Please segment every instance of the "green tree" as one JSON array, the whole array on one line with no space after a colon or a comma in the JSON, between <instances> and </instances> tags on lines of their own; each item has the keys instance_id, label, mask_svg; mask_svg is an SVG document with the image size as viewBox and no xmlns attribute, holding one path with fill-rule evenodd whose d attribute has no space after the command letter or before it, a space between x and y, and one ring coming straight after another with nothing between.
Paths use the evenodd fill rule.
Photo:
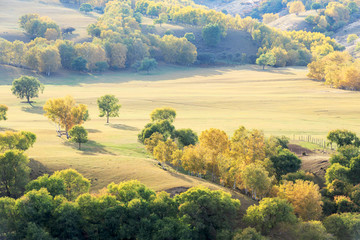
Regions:
<instances>
[{"instance_id":1,"label":"green tree","mask_svg":"<svg viewBox=\"0 0 360 240\"><path fill-rule=\"evenodd\" d=\"M338 163L333 163L326 171L325 177L327 184L331 183L336 179L340 180L344 182L349 182L349 177L348 179L349 172L349 168L343 166Z\"/></svg>"},{"instance_id":2,"label":"green tree","mask_svg":"<svg viewBox=\"0 0 360 240\"><path fill-rule=\"evenodd\" d=\"M175 200L179 207L179 216L187 225L188 223L193 231L193 238L198 239L216 239L217 234L224 230L232 231L235 226L235 220L237 216L237 212L240 207L240 201L231 198L231 195L222 191L212 191L203 187L195 187L175 197Z\"/></svg>"},{"instance_id":3,"label":"green tree","mask_svg":"<svg viewBox=\"0 0 360 240\"><path fill-rule=\"evenodd\" d=\"M214 47L220 42L221 38L221 30L218 24L207 24L209 25L204 26L202 30L202 36L205 42L208 46Z\"/></svg>"},{"instance_id":4,"label":"green tree","mask_svg":"<svg viewBox=\"0 0 360 240\"><path fill-rule=\"evenodd\" d=\"M277 155L271 157L270 159L273 164L273 166L275 169L277 177L277 179L281 179L281 176L291 172L295 172L300 169L301 165L301 161L297 156L287 149L279 149Z\"/></svg>"},{"instance_id":5,"label":"green tree","mask_svg":"<svg viewBox=\"0 0 360 240\"><path fill-rule=\"evenodd\" d=\"M6 113L7 115L8 107L6 105L0 104L0 120L7 120L7 118Z\"/></svg>"},{"instance_id":6,"label":"green tree","mask_svg":"<svg viewBox=\"0 0 360 240\"><path fill-rule=\"evenodd\" d=\"M347 130L343 130L337 129L338 130L333 130L328 133L327 138L331 143L335 143L340 147L347 145L354 145L358 147L360 146L360 141L358 137L357 137L355 133Z\"/></svg>"},{"instance_id":7,"label":"green tree","mask_svg":"<svg viewBox=\"0 0 360 240\"><path fill-rule=\"evenodd\" d=\"M63 180L65 185L66 191L65 196L68 200L72 201L74 200L80 195L88 192L90 188L91 184L89 180L85 178L82 174L78 173L76 170L72 169L65 169L67 170L57 171L52 176L57 177Z\"/></svg>"},{"instance_id":8,"label":"green tree","mask_svg":"<svg viewBox=\"0 0 360 240\"><path fill-rule=\"evenodd\" d=\"M76 54L74 46L74 43L70 41L57 41L57 45L59 52L61 60L61 64L63 68L68 69L72 69L72 64L75 58L76 58ZM85 65L86 67L86 62Z\"/></svg>"},{"instance_id":9,"label":"green tree","mask_svg":"<svg viewBox=\"0 0 360 240\"><path fill-rule=\"evenodd\" d=\"M185 38L190 42L194 42L195 41L195 37L194 33L190 32L191 33L185 33L184 38Z\"/></svg>"},{"instance_id":10,"label":"green tree","mask_svg":"<svg viewBox=\"0 0 360 240\"><path fill-rule=\"evenodd\" d=\"M104 61L99 61L101 62L96 62L95 65L96 69L94 69L98 72L102 72L106 71L109 67L109 64L108 63Z\"/></svg>"},{"instance_id":11,"label":"green tree","mask_svg":"<svg viewBox=\"0 0 360 240\"><path fill-rule=\"evenodd\" d=\"M234 240L267 240L267 238L263 236L253 228L249 227L246 228L236 233L233 239Z\"/></svg>"},{"instance_id":12,"label":"green tree","mask_svg":"<svg viewBox=\"0 0 360 240\"><path fill-rule=\"evenodd\" d=\"M154 70L157 66L157 61L153 58L144 58L140 63L140 65L138 69L136 70L141 71L145 71L149 74L150 71Z\"/></svg>"},{"instance_id":13,"label":"green tree","mask_svg":"<svg viewBox=\"0 0 360 240\"><path fill-rule=\"evenodd\" d=\"M26 186L26 191L28 192L34 190L39 190L42 188L46 188L50 195L54 197L60 195L65 195L66 191L65 183L63 179L59 177L54 175L50 176L48 174L44 174L46 175L41 176L36 179L29 182Z\"/></svg>"},{"instance_id":14,"label":"green tree","mask_svg":"<svg viewBox=\"0 0 360 240\"><path fill-rule=\"evenodd\" d=\"M356 34L349 34L347 38L347 43L352 43L359 38Z\"/></svg>"},{"instance_id":15,"label":"green tree","mask_svg":"<svg viewBox=\"0 0 360 240\"><path fill-rule=\"evenodd\" d=\"M8 150L0 155L0 194L10 197L18 197L24 190L27 183L28 183L30 171L29 167L27 166L28 160L26 156L21 152L17 150Z\"/></svg>"},{"instance_id":16,"label":"green tree","mask_svg":"<svg viewBox=\"0 0 360 240\"><path fill-rule=\"evenodd\" d=\"M173 123L176 117L176 111L174 108L168 107L163 107L161 108L157 108L152 111L150 115L150 117L153 122L158 121L166 120L170 122L171 123Z\"/></svg>"},{"instance_id":17,"label":"green tree","mask_svg":"<svg viewBox=\"0 0 360 240\"><path fill-rule=\"evenodd\" d=\"M360 227L360 214L358 213L345 213L341 214L334 214L324 219L323 223L326 229L329 233L334 235L338 239L359 239L360 235L359 231Z\"/></svg>"},{"instance_id":18,"label":"green tree","mask_svg":"<svg viewBox=\"0 0 360 240\"><path fill-rule=\"evenodd\" d=\"M79 10L83 12L88 13L92 11L93 11L93 9L92 5L87 3L82 3L79 9Z\"/></svg>"},{"instance_id":19,"label":"green tree","mask_svg":"<svg viewBox=\"0 0 360 240\"><path fill-rule=\"evenodd\" d=\"M174 135L175 128L172 124L172 123L167 120L162 120L160 121L152 122L145 125L145 126L142 130L138 135L138 140L142 143L144 143L145 139L146 139L152 136L153 133L157 132L163 135L165 141L168 137L173 137Z\"/></svg>"},{"instance_id":20,"label":"green tree","mask_svg":"<svg viewBox=\"0 0 360 240\"><path fill-rule=\"evenodd\" d=\"M189 129L179 129L175 131L175 137L179 143L180 146L183 147L191 145L195 145L198 141L198 137L196 133L192 130L188 128Z\"/></svg>"},{"instance_id":21,"label":"green tree","mask_svg":"<svg viewBox=\"0 0 360 240\"><path fill-rule=\"evenodd\" d=\"M278 198L263 198L259 203L259 205L253 205L248 208L244 217L245 222L246 222L260 231L264 234L266 234L280 223L288 223L292 224L296 222L297 219L293 211L293 207L291 205L287 200Z\"/></svg>"},{"instance_id":22,"label":"green tree","mask_svg":"<svg viewBox=\"0 0 360 240\"><path fill-rule=\"evenodd\" d=\"M0 133L0 151L16 149L18 150L25 151L31 147L32 147L36 140L36 135L33 133L25 131L17 132L7 131L3 133Z\"/></svg>"},{"instance_id":23,"label":"green tree","mask_svg":"<svg viewBox=\"0 0 360 240\"><path fill-rule=\"evenodd\" d=\"M86 143L88 140L87 135L88 137L88 133L87 131L84 127L80 126L74 126L69 132L69 133L71 140L69 141L75 142L79 144L79 151L81 148L81 143Z\"/></svg>"},{"instance_id":24,"label":"green tree","mask_svg":"<svg viewBox=\"0 0 360 240\"><path fill-rule=\"evenodd\" d=\"M263 197L270 191L272 184L273 178L269 177L269 173L267 172L263 166L256 164L252 163L248 165L247 165L243 171L242 172L241 177L243 184L246 189L251 191L254 199L260 199Z\"/></svg>"},{"instance_id":25,"label":"green tree","mask_svg":"<svg viewBox=\"0 0 360 240\"><path fill-rule=\"evenodd\" d=\"M71 69L78 71L86 71L87 69L87 60L82 57L78 57L74 59L73 60L71 63Z\"/></svg>"},{"instance_id":26,"label":"green tree","mask_svg":"<svg viewBox=\"0 0 360 240\"><path fill-rule=\"evenodd\" d=\"M256 64L262 66L263 66L263 71L265 68L265 66L274 66L276 63L276 59L274 55L270 52L266 52L268 53L261 54L256 60Z\"/></svg>"},{"instance_id":27,"label":"green tree","mask_svg":"<svg viewBox=\"0 0 360 240\"><path fill-rule=\"evenodd\" d=\"M12 93L18 97L18 98L22 99L26 98L27 102L27 103L31 103L30 100L31 98L38 97L39 93L39 92L43 93L44 87L42 83L36 78L31 76L22 76L19 78L14 80L12 84Z\"/></svg>"},{"instance_id":28,"label":"green tree","mask_svg":"<svg viewBox=\"0 0 360 240\"><path fill-rule=\"evenodd\" d=\"M112 117L118 117L119 115L119 110L121 107L121 106L119 103L118 105L119 101L114 95L105 95L101 97L97 100L97 103L100 111L100 115L98 116L102 117L106 116L107 120L107 123L109 123L109 118Z\"/></svg>"}]
</instances>

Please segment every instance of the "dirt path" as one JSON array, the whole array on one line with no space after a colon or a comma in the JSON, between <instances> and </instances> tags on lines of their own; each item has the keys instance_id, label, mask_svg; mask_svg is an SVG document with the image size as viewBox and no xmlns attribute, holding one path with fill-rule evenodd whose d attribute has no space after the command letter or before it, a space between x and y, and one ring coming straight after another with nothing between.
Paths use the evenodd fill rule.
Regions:
<instances>
[{"instance_id":1,"label":"dirt path","mask_svg":"<svg viewBox=\"0 0 360 240\"><path fill-rule=\"evenodd\" d=\"M289 150L295 153L302 161L302 165L301 169L307 172L310 172L314 174L316 178L316 181L321 187L324 183L324 178L326 170L329 166L330 165L329 163L330 153L322 151L316 150L317 151L312 151L308 149L295 144L289 144Z\"/></svg>"}]
</instances>

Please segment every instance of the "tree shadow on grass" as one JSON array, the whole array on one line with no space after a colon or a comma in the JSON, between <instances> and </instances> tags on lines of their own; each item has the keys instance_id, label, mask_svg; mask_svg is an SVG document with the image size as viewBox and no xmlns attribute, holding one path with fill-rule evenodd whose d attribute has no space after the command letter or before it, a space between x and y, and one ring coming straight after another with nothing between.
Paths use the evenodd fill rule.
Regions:
<instances>
[{"instance_id":1,"label":"tree shadow on grass","mask_svg":"<svg viewBox=\"0 0 360 240\"><path fill-rule=\"evenodd\" d=\"M0 132L9 131L16 131L14 129L6 127L1 127L0 125Z\"/></svg>"},{"instance_id":2,"label":"tree shadow on grass","mask_svg":"<svg viewBox=\"0 0 360 240\"><path fill-rule=\"evenodd\" d=\"M103 132L97 129L85 129L89 132L87 133L100 133Z\"/></svg>"},{"instance_id":3,"label":"tree shadow on grass","mask_svg":"<svg viewBox=\"0 0 360 240\"><path fill-rule=\"evenodd\" d=\"M40 114L42 115L46 112L44 111L42 106L36 106L31 104L30 106L24 106L20 109L22 109L22 111L29 113L36 114Z\"/></svg>"},{"instance_id":4,"label":"tree shadow on grass","mask_svg":"<svg viewBox=\"0 0 360 240\"><path fill-rule=\"evenodd\" d=\"M141 130L135 127L130 126L123 124L109 124L110 127L117 129L131 131L138 131Z\"/></svg>"},{"instance_id":5,"label":"tree shadow on grass","mask_svg":"<svg viewBox=\"0 0 360 240\"><path fill-rule=\"evenodd\" d=\"M105 146L101 144L91 140L90 140L86 143L81 144L81 149L79 150L78 147L78 143L71 142L67 141L65 141L62 143L66 146L72 147L72 148L81 151L82 156L83 155L93 155L100 154L117 155L112 152L108 150L107 150Z\"/></svg>"}]
</instances>

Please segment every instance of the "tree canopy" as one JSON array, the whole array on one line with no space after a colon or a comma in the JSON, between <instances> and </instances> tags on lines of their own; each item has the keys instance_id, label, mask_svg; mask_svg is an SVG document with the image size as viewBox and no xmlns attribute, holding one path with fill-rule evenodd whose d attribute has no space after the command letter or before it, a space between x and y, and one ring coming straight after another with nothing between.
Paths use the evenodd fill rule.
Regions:
<instances>
[{"instance_id":1,"label":"tree canopy","mask_svg":"<svg viewBox=\"0 0 360 240\"><path fill-rule=\"evenodd\" d=\"M69 132L70 139L71 141L79 144L79 151L81 148L81 143L86 143L88 140L88 133L86 129L84 127L80 126L74 126Z\"/></svg>"},{"instance_id":2,"label":"tree canopy","mask_svg":"<svg viewBox=\"0 0 360 240\"><path fill-rule=\"evenodd\" d=\"M113 95L105 95L101 97L97 100L97 103L100 111L100 115L98 116L102 117L106 116L107 120L107 123L109 123L109 118L111 117L115 117L119 116L119 110L121 107L120 103L119 105L119 100Z\"/></svg>"},{"instance_id":3,"label":"tree canopy","mask_svg":"<svg viewBox=\"0 0 360 240\"><path fill-rule=\"evenodd\" d=\"M44 85L36 78L31 76L22 76L19 78L14 80L12 84L12 93L18 97L18 98L23 99L25 98L27 101L27 103L30 103L30 99L33 98L38 97L40 91L42 93L44 89Z\"/></svg>"},{"instance_id":4,"label":"tree canopy","mask_svg":"<svg viewBox=\"0 0 360 240\"><path fill-rule=\"evenodd\" d=\"M6 116L8 109L8 107L6 105L2 104L0 104L0 120L7 120L7 114Z\"/></svg>"}]
</instances>

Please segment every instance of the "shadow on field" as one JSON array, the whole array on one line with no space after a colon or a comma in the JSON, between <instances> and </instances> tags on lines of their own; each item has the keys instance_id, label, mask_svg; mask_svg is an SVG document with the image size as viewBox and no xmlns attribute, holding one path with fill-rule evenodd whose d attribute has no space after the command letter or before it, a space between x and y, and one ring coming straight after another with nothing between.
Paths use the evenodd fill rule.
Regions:
<instances>
[{"instance_id":1,"label":"shadow on field","mask_svg":"<svg viewBox=\"0 0 360 240\"><path fill-rule=\"evenodd\" d=\"M103 132L97 129L85 129L89 132L87 133L100 133Z\"/></svg>"},{"instance_id":2,"label":"shadow on field","mask_svg":"<svg viewBox=\"0 0 360 240\"><path fill-rule=\"evenodd\" d=\"M81 148L80 150L82 155L90 155L103 154L116 155L110 151L107 150L104 145L101 144L91 140L90 140L86 143L81 144ZM65 141L62 143L66 146L72 147L74 149L78 150L78 143L68 142L70 141Z\"/></svg>"},{"instance_id":3,"label":"shadow on field","mask_svg":"<svg viewBox=\"0 0 360 240\"><path fill-rule=\"evenodd\" d=\"M130 126L123 124L109 124L110 127L117 129L131 131L138 131L141 130L135 127Z\"/></svg>"},{"instance_id":4,"label":"shadow on field","mask_svg":"<svg viewBox=\"0 0 360 240\"><path fill-rule=\"evenodd\" d=\"M46 112L44 111L42 106L37 106L31 105L29 106L24 106L20 109L22 109L22 111L29 113L36 114L40 114L42 115Z\"/></svg>"},{"instance_id":5,"label":"shadow on field","mask_svg":"<svg viewBox=\"0 0 360 240\"><path fill-rule=\"evenodd\" d=\"M1 127L0 125L0 132L7 131L16 131L14 129L6 127Z\"/></svg>"}]
</instances>

